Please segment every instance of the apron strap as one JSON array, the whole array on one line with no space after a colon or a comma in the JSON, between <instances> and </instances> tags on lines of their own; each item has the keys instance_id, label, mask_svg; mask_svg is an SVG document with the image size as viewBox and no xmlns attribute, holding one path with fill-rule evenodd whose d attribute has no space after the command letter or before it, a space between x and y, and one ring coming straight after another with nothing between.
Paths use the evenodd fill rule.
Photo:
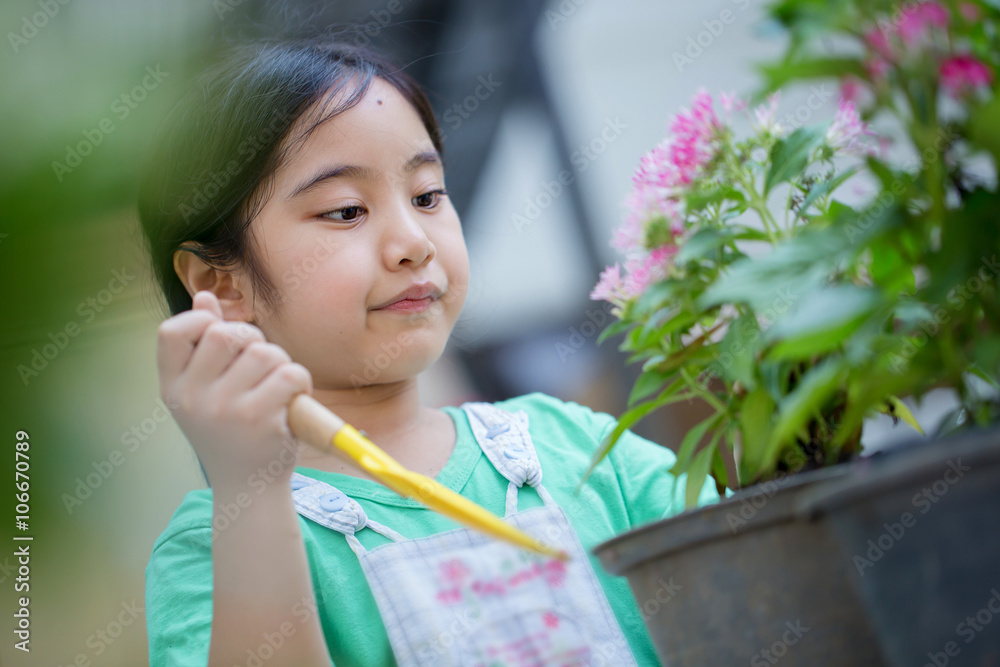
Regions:
<instances>
[{"instance_id":1,"label":"apron strap","mask_svg":"<svg viewBox=\"0 0 1000 667\"><path fill-rule=\"evenodd\" d=\"M356 532L367 527L396 542L405 541L404 537L392 529L368 518L361 505L328 483L308 477L294 471L291 478L291 484L294 505L298 513L322 525L344 534L354 553L360 556L366 551L355 536Z\"/></svg>"},{"instance_id":2,"label":"apron strap","mask_svg":"<svg viewBox=\"0 0 1000 667\"><path fill-rule=\"evenodd\" d=\"M529 431L527 414L522 410L513 413L486 402L467 402L461 405L467 416L473 433L478 444L495 468L509 481L506 499L506 517L516 513L518 489L525 483L536 488L546 506L556 504L541 484L542 470Z\"/></svg>"}]
</instances>

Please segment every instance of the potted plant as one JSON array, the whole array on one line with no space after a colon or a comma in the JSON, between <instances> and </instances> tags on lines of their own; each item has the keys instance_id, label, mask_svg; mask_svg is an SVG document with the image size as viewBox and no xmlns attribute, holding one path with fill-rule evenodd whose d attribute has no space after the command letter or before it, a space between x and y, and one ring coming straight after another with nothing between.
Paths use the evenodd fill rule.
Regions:
<instances>
[{"instance_id":1,"label":"potted plant","mask_svg":"<svg viewBox=\"0 0 1000 667\"><path fill-rule=\"evenodd\" d=\"M779 62L764 67L765 84L753 102L703 91L670 122L670 137L643 157L634 177L627 218L612 242L627 258L603 272L591 298L610 301L617 319L601 337L625 333L620 347L643 365L617 428L594 456L596 466L623 432L655 409L682 400L704 400L713 412L684 435L671 474L685 476L689 509L708 475L735 497L622 535L595 549L608 571L627 575L640 602L666 573L689 591L648 621L654 641L667 664L768 664L787 653L803 664L914 664L935 659L971 661L1000 648L978 632L968 647L955 625L991 600L988 580L1000 551L988 517L1000 508L995 483L999 433L983 430L874 459L859 459L863 419L879 410L921 429L899 397L920 398L933 388L950 387L960 404L936 437L957 427L988 427L1000 417L996 379L1000 365L1000 203L995 177L1000 154L1000 98L995 94L1000 60L1000 9L980 2L924 3L786 0L770 5L769 14L790 32L789 50ZM792 82L836 78L842 95L833 118L779 117L779 91ZM816 50L824 36L834 37L835 54ZM736 459L734 480L722 455L728 449ZM974 539L978 551L959 544Z\"/></svg>"}]
</instances>

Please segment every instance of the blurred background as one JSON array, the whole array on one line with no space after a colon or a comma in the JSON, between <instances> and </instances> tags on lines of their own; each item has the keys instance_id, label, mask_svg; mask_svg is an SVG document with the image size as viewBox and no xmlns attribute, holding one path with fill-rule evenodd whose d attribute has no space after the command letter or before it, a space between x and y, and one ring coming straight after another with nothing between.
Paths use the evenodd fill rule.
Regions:
<instances>
[{"instance_id":1,"label":"blurred background","mask_svg":"<svg viewBox=\"0 0 1000 667\"><path fill-rule=\"evenodd\" d=\"M784 36L762 18L763 5L752 0L687 2L584 0L386 0L364 1L162 0L7 0L0 7L4 151L0 152L0 479L0 665L145 665L144 571L153 544L186 492L206 486L192 450L159 400L156 371L156 327L168 315L141 248L133 205L135 181L149 138L185 83L217 50L241 38L304 34L335 26L346 40L382 48L425 86L442 124L448 189L463 221L472 264L471 294L444 358L422 378L424 401L435 406L541 391L613 414L622 412L636 369L626 368L614 338L598 346L597 335L612 319L607 305L587 299L602 267L620 259L608 244L640 156L665 137L667 117L686 106L697 89L749 93L758 85L753 64L781 53ZM14 533L31 535L31 654L13 649L16 569ZM676 447L686 428L699 419L700 406L681 404L645 420L636 431L665 446ZM19 429L30 435L30 524L25 532L15 530L14 447ZM867 425L865 440L873 449L910 434L877 420ZM814 90L782 95L779 116L796 112ZM945 396L923 404L917 418L932 420L949 406ZM832 86L813 122L831 118L838 100Z\"/></svg>"}]
</instances>

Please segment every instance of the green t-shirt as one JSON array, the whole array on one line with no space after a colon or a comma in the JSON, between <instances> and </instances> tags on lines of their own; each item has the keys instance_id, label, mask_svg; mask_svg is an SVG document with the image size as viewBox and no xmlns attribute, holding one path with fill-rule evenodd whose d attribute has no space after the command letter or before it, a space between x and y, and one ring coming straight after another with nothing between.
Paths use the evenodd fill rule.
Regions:
<instances>
[{"instance_id":1,"label":"green t-shirt","mask_svg":"<svg viewBox=\"0 0 1000 667\"><path fill-rule=\"evenodd\" d=\"M685 477L676 480L667 473L676 456L668 449L627 431L575 497L573 492L603 437L616 425L615 417L536 392L495 404L512 412L524 410L529 420L529 430L543 473L542 483L565 512L578 535L639 665L659 665L635 599L625 578L609 576L589 551L596 545L630 529L683 511ZM188 492L154 546L146 571L146 609L151 667L191 667L207 665L212 613L212 584L211 542L213 510L210 488ZM299 516L321 623L334 665L387 667L396 664L376 605L356 557L343 535ZM298 466L297 472L330 484L361 503L369 518L396 530L408 540L454 529L458 524L372 481ZM456 424L457 443L436 481L503 517L507 482L479 448L462 408L444 407ZM518 511L543 505L536 490L526 485L518 491ZM265 637L247 638L247 661L270 655ZM356 536L367 550L390 541L371 530L362 530ZM702 490L699 505L719 500L710 478ZM293 611L299 622L305 622L313 611L304 605Z\"/></svg>"}]
</instances>

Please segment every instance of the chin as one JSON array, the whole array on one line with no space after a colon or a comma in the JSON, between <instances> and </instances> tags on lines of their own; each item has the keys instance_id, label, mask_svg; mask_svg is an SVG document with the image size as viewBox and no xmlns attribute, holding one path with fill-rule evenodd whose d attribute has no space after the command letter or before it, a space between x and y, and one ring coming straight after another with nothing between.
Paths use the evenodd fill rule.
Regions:
<instances>
[{"instance_id":1,"label":"chin","mask_svg":"<svg viewBox=\"0 0 1000 667\"><path fill-rule=\"evenodd\" d=\"M442 355L447 341L446 337L439 341L434 341L413 337L407 338L397 336L359 354L359 361L349 379L351 385L355 387L366 385L398 382L412 378L431 367Z\"/></svg>"}]
</instances>

